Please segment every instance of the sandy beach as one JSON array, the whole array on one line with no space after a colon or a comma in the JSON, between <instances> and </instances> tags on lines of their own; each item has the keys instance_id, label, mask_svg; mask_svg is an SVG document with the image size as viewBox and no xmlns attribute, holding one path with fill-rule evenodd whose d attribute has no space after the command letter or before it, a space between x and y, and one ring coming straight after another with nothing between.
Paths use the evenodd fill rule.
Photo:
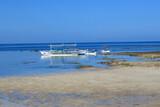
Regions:
<instances>
[{"instance_id":1,"label":"sandy beach","mask_svg":"<svg viewBox=\"0 0 160 107\"><path fill-rule=\"evenodd\" d=\"M91 71L81 72L74 72L72 73L40 76L16 77L10 77L0 78L0 92L3 94L0 94L0 103L1 107L6 107L6 105L14 107L26 107L34 107L38 106L47 107L136 107L159 107L160 105L159 100L160 102L160 84L159 86L160 80L160 67L136 67L138 66L130 67L124 67L118 66L120 67L116 67L108 69L96 69ZM3 99L7 97L7 103Z\"/></svg>"}]
</instances>

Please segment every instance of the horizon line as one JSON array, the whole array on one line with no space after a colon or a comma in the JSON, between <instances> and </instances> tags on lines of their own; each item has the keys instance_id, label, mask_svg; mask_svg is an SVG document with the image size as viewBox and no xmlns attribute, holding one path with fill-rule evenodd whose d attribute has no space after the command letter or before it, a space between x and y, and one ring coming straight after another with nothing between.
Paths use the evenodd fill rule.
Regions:
<instances>
[{"instance_id":1,"label":"horizon line","mask_svg":"<svg viewBox=\"0 0 160 107\"><path fill-rule=\"evenodd\" d=\"M160 42L160 41L111 41L105 42L103 41L99 42L95 42L89 41L91 42L30 42L26 43L28 42L20 43L0 43L0 45L7 44L63 44L61 43L68 44L75 44L76 43L78 44L85 43L83 44L88 43L145 43L146 42L151 43L156 42Z\"/></svg>"}]
</instances>

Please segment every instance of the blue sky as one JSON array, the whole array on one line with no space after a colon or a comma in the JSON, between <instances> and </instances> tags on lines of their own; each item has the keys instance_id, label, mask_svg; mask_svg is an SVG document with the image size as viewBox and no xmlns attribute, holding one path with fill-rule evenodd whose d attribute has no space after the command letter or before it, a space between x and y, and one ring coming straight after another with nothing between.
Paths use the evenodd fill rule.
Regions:
<instances>
[{"instance_id":1,"label":"blue sky","mask_svg":"<svg viewBox=\"0 0 160 107\"><path fill-rule=\"evenodd\" d=\"M0 0L0 12L1 10L0 19L0 43L9 43L46 42L90 42L101 41L105 42L116 41L160 41L160 0Z\"/></svg>"}]
</instances>

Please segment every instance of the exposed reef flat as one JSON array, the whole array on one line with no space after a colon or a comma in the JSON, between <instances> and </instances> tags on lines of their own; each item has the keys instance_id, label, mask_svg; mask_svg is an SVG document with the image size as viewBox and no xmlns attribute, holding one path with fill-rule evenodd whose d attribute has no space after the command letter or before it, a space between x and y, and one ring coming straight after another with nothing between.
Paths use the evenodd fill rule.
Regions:
<instances>
[{"instance_id":1,"label":"exposed reef flat","mask_svg":"<svg viewBox=\"0 0 160 107\"><path fill-rule=\"evenodd\" d=\"M110 62L99 62L102 64L106 64L112 66L133 66L146 67L160 67L160 62L132 62L122 61L114 60Z\"/></svg>"},{"instance_id":2,"label":"exposed reef flat","mask_svg":"<svg viewBox=\"0 0 160 107\"><path fill-rule=\"evenodd\" d=\"M122 55L135 56L147 58L160 58L160 52L159 51L157 52L127 52L113 53L117 55Z\"/></svg>"}]
</instances>

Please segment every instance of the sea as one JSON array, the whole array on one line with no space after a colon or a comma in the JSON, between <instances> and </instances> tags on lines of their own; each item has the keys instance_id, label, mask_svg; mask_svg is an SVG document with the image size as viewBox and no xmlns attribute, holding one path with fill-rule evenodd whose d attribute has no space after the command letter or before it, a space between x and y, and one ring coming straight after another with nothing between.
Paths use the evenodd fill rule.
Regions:
<instances>
[{"instance_id":1,"label":"sea","mask_svg":"<svg viewBox=\"0 0 160 107\"><path fill-rule=\"evenodd\" d=\"M45 58L41 56L40 51L44 50L48 50L50 49L49 45L59 45L63 44L64 46L62 47L58 47L59 50L68 48L85 49L97 51L97 52L103 49L108 49L112 52L110 53L123 52L149 52L160 51L160 42L91 42L87 43L31 43L11 44L0 44L0 77L13 76L21 76L40 75L44 75L61 73L76 72L76 71L85 72L85 71L80 69L80 66L92 66L100 68L109 68L109 66L105 64L106 65L99 63L103 61L104 61L105 58L114 58L131 61L141 61L144 59L132 56L118 55L107 55L87 56L67 57L59 57ZM73 47L71 46L69 47L64 45L68 44L75 44L77 45Z\"/></svg>"}]
</instances>

